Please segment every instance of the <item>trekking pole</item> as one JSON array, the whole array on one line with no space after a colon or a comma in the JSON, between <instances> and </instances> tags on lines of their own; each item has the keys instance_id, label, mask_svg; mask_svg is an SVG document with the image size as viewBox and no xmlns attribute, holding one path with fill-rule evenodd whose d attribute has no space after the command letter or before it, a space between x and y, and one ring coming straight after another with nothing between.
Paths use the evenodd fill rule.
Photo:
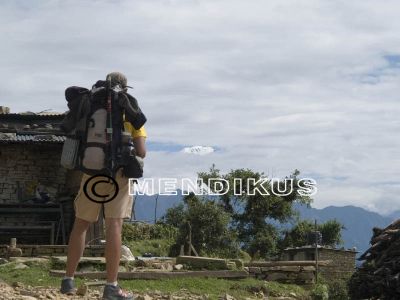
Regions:
<instances>
[{"instance_id":1,"label":"trekking pole","mask_svg":"<svg viewBox=\"0 0 400 300\"><path fill-rule=\"evenodd\" d=\"M114 148L112 144L113 127L112 124L112 103L111 78L109 78L107 82L107 94L108 92L107 99L107 118L106 137L107 137L106 141L111 153L111 176L114 177Z\"/></svg>"}]
</instances>

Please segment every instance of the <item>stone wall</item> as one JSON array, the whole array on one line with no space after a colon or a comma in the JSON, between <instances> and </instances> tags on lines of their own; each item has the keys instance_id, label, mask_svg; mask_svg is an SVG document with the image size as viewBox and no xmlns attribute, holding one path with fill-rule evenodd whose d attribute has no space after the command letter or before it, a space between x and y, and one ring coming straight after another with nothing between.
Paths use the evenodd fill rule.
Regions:
<instances>
[{"instance_id":1,"label":"stone wall","mask_svg":"<svg viewBox=\"0 0 400 300\"><path fill-rule=\"evenodd\" d=\"M21 245L17 244L17 248L20 248L22 251L22 257L48 256L66 256L68 247L64 245ZM104 256L105 247L102 245L93 245L91 246L86 246L84 252L83 256L92 256L99 257ZM7 257L8 250L9 246L7 245L0 245L0 257Z\"/></svg>"},{"instance_id":2,"label":"stone wall","mask_svg":"<svg viewBox=\"0 0 400 300\"><path fill-rule=\"evenodd\" d=\"M346 279L354 273L356 265L355 264L355 260L357 252L349 250L336 249L330 248L325 248L323 247L318 249L318 261L332 261L329 265L319 267L319 273L325 278L329 280L340 279ZM315 249L312 247L302 247L300 248L293 248L285 250L282 256L282 260L297 261L302 260L311 261L315 260Z\"/></svg>"},{"instance_id":3,"label":"stone wall","mask_svg":"<svg viewBox=\"0 0 400 300\"><path fill-rule=\"evenodd\" d=\"M332 260L332 264L328 265L329 266L320 267L320 272L323 277L329 279L347 279L354 273L356 265L355 264L355 259L357 252L353 251L342 250L324 249L319 249L319 260Z\"/></svg>"},{"instance_id":4,"label":"stone wall","mask_svg":"<svg viewBox=\"0 0 400 300\"><path fill-rule=\"evenodd\" d=\"M66 170L60 166L60 160L62 144L2 144L0 147L0 203L13 203L18 202L18 185L22 189L31 190L35 183L40 183L46 187L50 195L54 197L59 192L65 191L66 183ZM31 196L26 194L20 196L24 198Z\"/></svg>"},{"instance_id":5,"label":"stone wall","mask_svg":"<svg viewBox=\"0 0 400 300\"><path fill-rule=\"evenodd\" d=\"M67 243L72 226L74 218L73 200L79 188L82 173L77 171L70 171L63 168L60 164L60 160L62 148L62 144L41 144L15 143L13 144L0 144L0 204L9 204L22 202L33 198L34 194L34 190L38 183L44 185L49 193L50 197L56 202L63 201L65 230ZM11 215L0 215L0 222L7 225L21 225L27 223L33 223L37 216L27 215L22 220L20 215ZM38 239L36 243L48 243L48 241Z\"/></svg>"}]
</instances>

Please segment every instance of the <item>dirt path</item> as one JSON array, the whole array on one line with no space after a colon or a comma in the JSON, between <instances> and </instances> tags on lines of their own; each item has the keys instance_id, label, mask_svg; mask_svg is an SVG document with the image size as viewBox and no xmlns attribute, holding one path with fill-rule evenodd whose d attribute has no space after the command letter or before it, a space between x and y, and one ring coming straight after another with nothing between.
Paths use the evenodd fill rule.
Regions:
<instances>
[{"instance_id":1,"label":"dirt path","mask_svg":"<svg viewBox=\"0 0 400 300\"><path fill-rule=\"evenodd\" d=\"M102 291L101 287L87 289L85 295L81 296L67 296L60 293L58 289L59 288L35 286L36 287L22 285L21 283L15 283L11 286L0 280L0 300L40 300L44 299L49 300L84 300L88 299L92 300L101 299ZM146 294L134 294L137 300L159 300L163 299L168 300L205 300L209 298L206 296L193 295L184 290L172 295L157 292Z\"/></svg>"}]
</instances>

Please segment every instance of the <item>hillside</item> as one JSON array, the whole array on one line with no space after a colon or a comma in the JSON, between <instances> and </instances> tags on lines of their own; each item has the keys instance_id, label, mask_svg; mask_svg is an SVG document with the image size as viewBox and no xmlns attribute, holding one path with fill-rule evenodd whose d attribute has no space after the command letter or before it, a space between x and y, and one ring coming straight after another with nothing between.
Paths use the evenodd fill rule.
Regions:
<instances>
[{"instance_id":1,"label":"hillside","mask_svg":"<svg viewBox=\"0 0 400 300\"><path fill-rule=\"evenodd\" d=\"M373 227L380 227L384 228L396 218L399 218L400 211L395 212L387 216L383 216L377 213L369 211L359 207L351 206L338 207L330 206L322 209L308 208L306 206L296 205L296 209L299 210L301 219L316 219L319 223L324 222L330 219L336 219L343 224L346 228L342 233L344 243L344 247L349 248L355 247L361 253L369 247L369 241L371 237ZM135 208L137 220L149 222L154 222L155 210L156 196L143 196L137 197ZM178 195L172 195L170 196L162 195L158 197L157 212L158 219L164 215L167 209L182 201L181 191L178 191Z\"/></svg>"}]
</instances>

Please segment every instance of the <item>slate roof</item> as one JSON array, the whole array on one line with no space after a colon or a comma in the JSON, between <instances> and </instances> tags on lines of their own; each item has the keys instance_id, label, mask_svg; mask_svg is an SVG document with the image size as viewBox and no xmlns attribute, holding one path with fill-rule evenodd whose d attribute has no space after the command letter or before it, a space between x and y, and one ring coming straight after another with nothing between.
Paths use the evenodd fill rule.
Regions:
<instances>
[{"instance_id":1,"label":"slate roof","mask_svg":"<svg viewBox=\"0 0 400 300\"><path fill-rule=\"evenodd\" d=\"M0 131L0 143L2 144L13 143L63 143L67 137L63 136L59 136L50 134L42 134L32 135L10 133L1 133Z\"/></svg>"},{"instance_id":2,"label":"slate roof","mask_svg":"<svg viewBox=\"0 0 400 300\"><path fill-rule=\"evenodd\" d=\"M7 114L0 114L0 144L21 143L19 144L46 143L63 143L66 138L63 132L58 128L65 115L66 114L47 114L43 115L39 114L25 114L9 113Z\"/></svg>"}]
</instances>

